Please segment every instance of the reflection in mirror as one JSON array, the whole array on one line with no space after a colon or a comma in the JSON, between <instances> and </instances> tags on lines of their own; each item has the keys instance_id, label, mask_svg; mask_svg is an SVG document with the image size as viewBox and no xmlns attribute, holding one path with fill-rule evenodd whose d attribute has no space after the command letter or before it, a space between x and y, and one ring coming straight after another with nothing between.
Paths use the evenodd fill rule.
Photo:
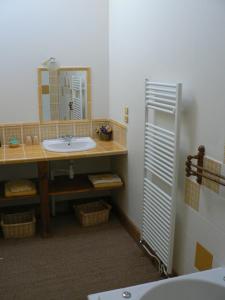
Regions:
<instances>
[{"instance_id":1,"label":"reflection in mirror","mask_svg":"<svg viewBox=\"0 0 225 300\"><path fill-rule=\"evenodd\" d=\"M39 93L39 102L40 120L46 122L46 121L63 120L75 120L90 119L91 117L90 81L90 69L88 68L65 67L55 68L48 68L42 67L38 69Z\"/></svg>"}]
</instances>

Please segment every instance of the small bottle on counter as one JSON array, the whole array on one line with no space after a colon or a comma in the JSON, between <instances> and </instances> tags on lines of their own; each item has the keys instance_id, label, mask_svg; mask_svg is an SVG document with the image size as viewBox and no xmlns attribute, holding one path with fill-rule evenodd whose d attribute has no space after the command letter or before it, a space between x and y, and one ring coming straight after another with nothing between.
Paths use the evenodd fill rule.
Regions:
<instances>
[{"instance_id":1,"label":"small bottle on counter","mask_svg":"<svg viewBox=\"0 0 225 300\"><path fill-rule=\"evenodd\" d=\"M38 136L33 136L33 145L38 145L39 143L39 141Z\"/></svg>"},{"instance_id":2,"label":"small bottle on counter","mask_svg":"<svg viewBox=\"0 0 225 300\"><path fill-rule=\"evenodd\" d=\"M27 145L32 145L32 140L31 136L26 136L25 143Z\"/></svg>"}]
</instances>

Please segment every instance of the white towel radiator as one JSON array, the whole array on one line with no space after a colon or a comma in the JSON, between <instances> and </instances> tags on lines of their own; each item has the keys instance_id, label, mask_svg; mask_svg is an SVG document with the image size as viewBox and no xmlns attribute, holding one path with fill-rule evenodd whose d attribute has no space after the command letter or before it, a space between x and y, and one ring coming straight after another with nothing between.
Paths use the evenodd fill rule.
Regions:
<instances>
[{"instance_id":1,"label":"white towel radiator","mask_svg":"<svg viewBox=\"0 0 225 300\"><path fill-rule=\"evenodd\" d=\"M146 78L145 83L145 144L144 167L144 186L143 215L141 241L146 250L149 251L149 247L155 254L157 259L160 264L160 270L168 274L172 272L173 245L174 241L175 211L175 206L177 186L178 159L179 143L179 121L182 87L181 83L175 84L171 84L152 82Z\"/></svg>"},{"instance_id":2,"label":"white towel radiator","mask_svg":"<svg viewBox=\"0 0 225 300\"><path fill-rule=\"evenodd\" d=\"M83 108L82 91L82 79L79 77L73 75L72 78L72 93L73 109L74 119L83 119Z\"/></svg>"}]
</instances>

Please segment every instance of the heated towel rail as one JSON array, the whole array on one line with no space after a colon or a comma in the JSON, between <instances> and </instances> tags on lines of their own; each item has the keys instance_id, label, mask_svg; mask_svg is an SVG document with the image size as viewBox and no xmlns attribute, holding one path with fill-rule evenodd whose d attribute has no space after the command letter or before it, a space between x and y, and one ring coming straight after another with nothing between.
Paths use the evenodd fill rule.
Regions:
<instances>
[{"instance_id":1,"label":"heated towel rail","mask_svg":"<svg viewBox=\"0 0 225 300\"><path fill-rule=\"evenodd\" d=\"M144 188L143 211L141 242L145 249L149 252L150 248L160 265L160 270L168 274L172 272L173 243L174 239L175 207L177 184L177 176L178 166L177 162L179 141L179 122L182 88L182 84L171 84L155 82L145 79L145 143L144 166Z\"/></svg>"}]
</instances>

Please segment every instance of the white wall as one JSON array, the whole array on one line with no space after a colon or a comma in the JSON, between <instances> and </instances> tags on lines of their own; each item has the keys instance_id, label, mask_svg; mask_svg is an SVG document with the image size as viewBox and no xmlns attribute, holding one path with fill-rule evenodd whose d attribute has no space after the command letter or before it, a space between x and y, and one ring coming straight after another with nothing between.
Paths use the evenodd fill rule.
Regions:
<instances>
[{"instance_id":1,"label":"white wall","mask_svg":"<svg viewBox=\"0 0 225 300\"><path fill-rule=\"evenodd\" d=\"M183 82L183 90L184 112L182 116L180 156L179 155L180 171L179 176L178 215L177 219L180 227L177 231L176 247L179 258L176 262L176 270L181 273L193 271L193 257L188 256L194 246L181 237L187 234L193 238L191 222L189 214L194 213L183 202L184 195L183 188L185 155L196 152L198 145L202 144L206 146L207 155L223 162L225 135L225 86L224 81L225 59L225 2L221 0L187 0L183 1L175 0L110 0L110 45L109 49L110 57L110 73L109 77L110 87L110 117L122 122L121 112L124 105L129 105L128 146L128 196L119 202L132 221L139 227L141 226L142 193L143 185L144 102L144 77L150 77L154 80L169 82ZM215 214L213 226L211 222L204 228L211 228L212 234L217 226L217 214ZM198 215L198 226L202 228L209 222ZM225 216L225 200L220 206L214 205L214 210L222 209ZM225 225L217 235L222 239L225 233ZM211 195L211 201L214 201L215 196ZM199 235L203 234L200 229ZM210 207L208 212L210 216ZM205 238L203 242L207 242ZM220 252L224 250L220 248Z\"/></svg>"},{"instance_id":2,"label":"white wall","mask_svg":"<svg viewBox=\"0 0 225 300\"><path fill-rule=\"evenodd\" d=\"M183 83L184 112L182 116L181 133L180 166L177 225L176 238L176 253L175 268L180 273L193 271L194 240L199 239L217 258L217 265L225 263L225 248L220 241L225 240L225 225L223 221L225 213L225 201L213 193L201 194L201 202L202 216L185 205L183 199L184 160L186 155L195 152L199 144L205 144L208 155L222 162L224 153L225 131L225 102L224 98L225 92L224 76L225 64L225 4L223 0L167 0L110 0L109 45L108 49L108 0L41 0L37 1L19 0L9 0L0 2L0 38L1 42L0 65L0 122L38 121L37 80L36 70L42 61L51 56L55 56L62 65L83 65L92 67L93 99L93 109L94 117L107 117L109 108L111 118L122 121L122 109L124 105L129 105L128 146L128 161L124 168L128 168L128 193L122 193L121 206L133 222L140 228L141 224L142 190L143 186L144 102L144 78L149 76L154 80ZM108 103L108 73L110 82L109 91L110 96ZM108 67L108 50L110 64ZM211 236L206 236L209 231Z\"/></svg>"},{"instance_id":3,"label":"white wall","mask_svg":"<svg viewBox=\"0 0 225 300\"><path fill-rule=\"evenodd\" d=\"M93 117L108 117L108 1L103 0L9 0L7 1L0 1L0 38L1 42L0 63L1 68L0 73L0 122L34 121L38 121L37 74L37 67L45 60L51 56L56 57L60 64L66 66L90 66L92 71L92 79Z\"/></svg>"}]
</instances>

